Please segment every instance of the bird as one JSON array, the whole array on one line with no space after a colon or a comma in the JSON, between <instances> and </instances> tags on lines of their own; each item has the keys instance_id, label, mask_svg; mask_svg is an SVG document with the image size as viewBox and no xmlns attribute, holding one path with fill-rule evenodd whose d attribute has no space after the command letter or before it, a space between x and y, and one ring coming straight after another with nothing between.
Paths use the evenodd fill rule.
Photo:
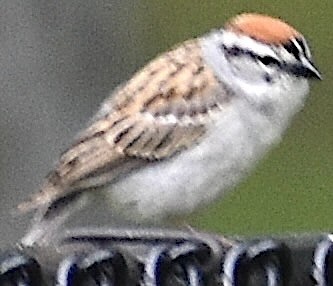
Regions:
<instances>
[{"instance_id":1,"label":"bird","mask_svg":"<svg viewBox=\"0 0 333 286\"><path fill-rule=\"evenodd\" d=\"M321 79L321 74L314 64L307 41L301 33L281 19L258 13L243 13L233 17L221 28L215 29L199 37L187 40L155 58L137 72L126 82L117 87L102 104L99 110L60 158L41 186L40 190L18 206L19 212L36 211L44 214L39 217L39 222L46 218L47 209L57 210L57 203L76 196L82 196L87 193L98 196L102 193L110 203L110 209L133 222L162 221L171 215L181 216L211 203L235 187L257 164L266 153L279 142L295 114L303 108L309 91L309 79Z\"/></svg>"}]
</instances>

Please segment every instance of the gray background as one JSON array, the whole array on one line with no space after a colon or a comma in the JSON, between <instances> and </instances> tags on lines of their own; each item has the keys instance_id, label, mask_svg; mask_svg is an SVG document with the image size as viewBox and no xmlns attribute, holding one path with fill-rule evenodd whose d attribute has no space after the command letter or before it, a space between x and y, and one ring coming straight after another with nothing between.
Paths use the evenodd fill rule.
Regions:
<instances>
[{"instance_id":1,"label":"gray background","mask_svg":"<svg viewBox=\"0 0 333 286\"><path fill-rule=\"evenodd\" d=\"M118 83L130 76L137 66L143 64L144 59L141 55L139 39L140 27L137 23L141 14L135 14L135 6L133 1L53 1L33 1L5 0L0 3L0 130L0 163L1 217L0 224L1 234L0 243L7 243L20 236L30 216L16 217L9 213L15 210L15 205L39 187L40 182L54 163L59 154L70 142L74 134L83 127L88 119L96 110L101 102L114 87Z\"/></svg>"},{"instance_id":2,"label":"gray background","mask_svg":"<svg viewBox=\"0 0 333 286\"><path fill-rule=\"evenodd\" d=\"M223 202L190 218L190 224L211 230L250 234L272 232L321 230L330 228L333 211L331 207L332 193L332 84L330 79L332 74L332 39L331 22L333 9L327 0L314 4L310 1L279 1L278 5L263 1L196 1L192 0L156 1L115 0L103 1L79 0L56 1L18 0L0 0L0 199L0 247L12 243L21 236L30 216L11 216L16 204L35 191L58 157L59 153L67 147L75 133L82 128L101 102L116 85L125 80L150 58L176 43L222 25L230 16L243 11L258 11L282 17L303 31L314 48L316 61L324 75L325 81L313 84L312 95L305 111L300 114L290 129L284 142L269 155L250 178Z\"/></svg>"}]
</instances>

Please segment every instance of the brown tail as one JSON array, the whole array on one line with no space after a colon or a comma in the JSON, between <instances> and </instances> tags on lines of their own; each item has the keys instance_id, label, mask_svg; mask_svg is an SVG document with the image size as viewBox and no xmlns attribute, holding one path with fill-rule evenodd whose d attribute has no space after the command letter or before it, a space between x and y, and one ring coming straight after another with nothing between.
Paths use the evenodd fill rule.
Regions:
<instances>
[{"instance_id":1,"label":"brown tail","mask_svg":"<svg viewBox=\"0 0 333 286\"><path fill-rule=\"evenodd\" d=\"M21 203L17 206L17 208L20 213L24 213L35 210L39 208L47 205L54 201L59 195L61 192L61 188L57 187L52 184L48 184L48 185L42 188L40 192L34 194L27 200Z\"/></svg>"},{"instance_id":2,"label":"brown tail","mask_svg":"<svg viewBox=\"0 0 333 286\"><path fill-rule=\"evenodd\" d=\"M72 193L72 187L83 178L93 173L111 163L123 157L123 152L116 152L114 148L111 148L109 142L93 134L92 136L84 138L82 137L80 142L75 145L75 144L62 155L55 169L49 173L45 180L44 184L39 192L31 196L30 200L23 202L18 205L18 211L23 213L43 207L51 204L61 197L69 195Z\"/></svg>"}]
</instances>

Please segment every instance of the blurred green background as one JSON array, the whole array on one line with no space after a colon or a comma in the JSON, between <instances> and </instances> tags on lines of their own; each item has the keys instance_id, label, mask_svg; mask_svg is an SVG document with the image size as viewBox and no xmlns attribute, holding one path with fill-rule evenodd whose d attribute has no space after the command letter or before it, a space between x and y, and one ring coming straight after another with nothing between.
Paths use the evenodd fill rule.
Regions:
<instances>
[{"instance_id":1,"label":"blurred green background","mask_svg":"<svg viewBox=\"0 0 333 286\"><path fill-rule=\"evenodd\" d=\"M0 9L0 166L0 187L1 191L0 210L1 246L19 238L27 226L29 216L13 217L9 214L17 203L36 190L56 159L96 110L101 102L116 85L129 78L134 72L157 54L186 39L200 35L216 27L221 27L230 17L242 12L258 12L280 17L300 30L310 43L316 64L322 73L324 80L311 83L311 94L303 111L297 116L281 144L266 156L252 174L234 191L229 193L224 200L197 212L185 221L194 227L230 234L250 235L295 232L333 231L333 146L333 106L332 55L333 31L331 23L333 16L333 4L329 1L252 1L144 0L85 0L50 1L36 0L3 0Z\"/></svg>"}]
</instances>

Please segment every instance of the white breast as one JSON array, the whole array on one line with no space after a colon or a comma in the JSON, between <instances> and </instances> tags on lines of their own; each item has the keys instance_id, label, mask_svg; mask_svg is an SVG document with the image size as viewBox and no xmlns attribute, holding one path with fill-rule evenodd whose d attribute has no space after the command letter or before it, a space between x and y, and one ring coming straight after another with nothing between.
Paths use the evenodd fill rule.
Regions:
<instances>
[{"instance_id":1,"label":"white breast","mask_svg":"<svg viewBox=\"0 0 333 286\"><path fill-rule=\"evenodd\" d=\"M237 101L219 114L219 118L210 128L205 138L197 145L176 155L168 160L157 162L134 172L113 185L110 194L113 207L125 211L125 217L137 220L155 220L167 215L190 212L195 208L206 204L214 200L218 195L222 194L237 182L265 152L270 145L278 140L281 132L269 120L265 120L245 102Z\"/></svg>"}]
</instances>

